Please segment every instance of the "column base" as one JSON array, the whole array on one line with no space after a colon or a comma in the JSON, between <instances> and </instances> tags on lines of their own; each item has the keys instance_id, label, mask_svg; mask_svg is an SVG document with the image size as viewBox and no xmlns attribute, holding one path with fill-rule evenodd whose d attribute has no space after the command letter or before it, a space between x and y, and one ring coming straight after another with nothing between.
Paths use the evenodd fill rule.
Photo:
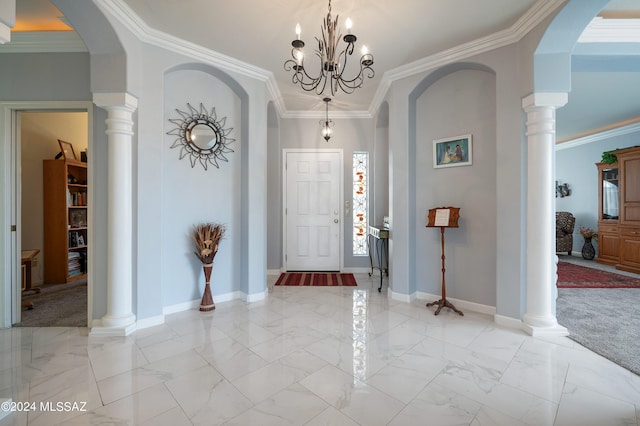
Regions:
<instances>
[{"instance_id":1,"label":"column base","mask_svg":"<svg viewBox=\"0 0 640 426\"><path fill-rule=\"evenodd\" d=\"M131 315L119 318L115 318L107 316L103 317L102 320L95 320L89 335L96 336L126 336L135 331L137 327L135 315Z\"/></svg>"},{"instance_id":2,"label":"column base","mask_svg":"<svg viewBox=\"0 0 640 426\"><path fill-rule=\"evenodd\" d=\"M538 317L525 314L523 317L523 325L522 323L523 330L532 336L568 336L569 334L568 330L564 327L558 324L556 319L553 317Z\"/></svg>"}]
</instances>

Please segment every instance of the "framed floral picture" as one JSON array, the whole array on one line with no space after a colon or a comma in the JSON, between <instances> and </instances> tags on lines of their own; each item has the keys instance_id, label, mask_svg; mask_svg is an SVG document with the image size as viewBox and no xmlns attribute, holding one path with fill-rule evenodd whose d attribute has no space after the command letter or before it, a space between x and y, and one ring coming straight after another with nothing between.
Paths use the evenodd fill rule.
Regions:
<instances>
[{"instance_id":1,"label":"framed floral picture","mask_svg":"<svg viewBox=\"0 0 640 426\"><path fill-rule=\"evenodd\" d=\"M458 136L435 140L433 142L433 168L440 168L472 165L472 134L467 134Z\"/></svg>"}]
</instances>

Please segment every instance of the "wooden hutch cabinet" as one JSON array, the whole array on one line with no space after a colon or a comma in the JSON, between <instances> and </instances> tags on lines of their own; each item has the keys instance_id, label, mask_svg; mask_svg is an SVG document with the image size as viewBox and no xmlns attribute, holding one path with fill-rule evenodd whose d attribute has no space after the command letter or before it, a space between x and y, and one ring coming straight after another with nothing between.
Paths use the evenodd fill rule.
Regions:
<instances>
[{"instance_id":1,"label":"wooden hutch cabinet","mask_svg":"<svg viewBox=\"0 0 640 426\"><path fill-rule=\"evenodd\" d=\"M610 164L602 163L597 163L599 180L598 195L599 210L598 217L598 255L597 262L600 263L615 266L619 261L619 178L618 180L619 172L617 163Z\"/></svg>"},{"instance_id":2,"label":"wooden hutch cabinet","mask_svg":"<svg viewBox=\"0 0 640 426\"><path fill-rule=\"evenodd\" d=\"M599 248L598 263L613 265L618 269L632 272L640 273L640 147L634 147L615 151L618 162L613 164L598 163L599 185L598 240Z\"/></svg>"},{"instance_id":3,"label":"wooden hutch cabinet","mask_svg":"<svg viewBox=\"0 0 640 426\"><path fill-rule=\"evenodd\" d=\"M82 162L67 160L43 160L44 220L44 257L45 265L44 279L46 284L58 284L70 282L87 277L86 265L88 241L87 231L88 227L87 216L87 164Z\"/></svg>"}]
</instances>

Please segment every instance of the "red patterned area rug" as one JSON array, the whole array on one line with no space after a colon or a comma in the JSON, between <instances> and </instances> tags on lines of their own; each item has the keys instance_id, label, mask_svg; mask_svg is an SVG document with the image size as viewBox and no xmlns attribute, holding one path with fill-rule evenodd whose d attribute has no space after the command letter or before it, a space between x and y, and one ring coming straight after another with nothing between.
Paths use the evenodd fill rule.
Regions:
<instances>
[{"instance_id":1,"label":"red patterned area rug","mask_svg":"<svg viewBox=\"0 0 640 426\"><path fill-rule=\"evenodd\" d=\"M308 272L282 273L274 285L287 286L357 286L354 275L350 273L330 273Z\"/></svg>"},{"instance_id":2,"label":"red patterned area rug","mask_svg":"<svg viewBox=\"0 0 640 426\"><path fill-rule=\"evenodd\" d=\"M640 278L635 278L613 273L577 265L566 262L558 262L558 277L557 288L640 288Z\"/></svg>"}]
</instances>

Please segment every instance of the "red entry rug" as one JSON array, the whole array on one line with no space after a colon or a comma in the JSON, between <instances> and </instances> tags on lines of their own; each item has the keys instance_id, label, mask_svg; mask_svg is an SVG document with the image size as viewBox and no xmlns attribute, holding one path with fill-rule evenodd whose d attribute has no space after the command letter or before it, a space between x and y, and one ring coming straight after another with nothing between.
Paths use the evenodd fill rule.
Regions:
<instances>
[{"instance_id":1,"label":"red entry rug","mask_svg":"<svg viewBox=\"0 0 640 426\"><path fill-rule=\"evenodd\" d=\"M303 272L299 273L282 273L274 285L291 286L356 286L357 284L354 275L350 273L330 273L308 272Z\"/></svg>"},{"instance_id":2,"label":"red entry rug","mask_svg":"<svg viewBox=\"0 0 640 426\"><path fill-rule=\"evenodd\" d=\"M640 288L640 278L634 278L618 274L581 266L565 262L558 262L558 277L557 288Z\"/></svg>"}]
</instances>

